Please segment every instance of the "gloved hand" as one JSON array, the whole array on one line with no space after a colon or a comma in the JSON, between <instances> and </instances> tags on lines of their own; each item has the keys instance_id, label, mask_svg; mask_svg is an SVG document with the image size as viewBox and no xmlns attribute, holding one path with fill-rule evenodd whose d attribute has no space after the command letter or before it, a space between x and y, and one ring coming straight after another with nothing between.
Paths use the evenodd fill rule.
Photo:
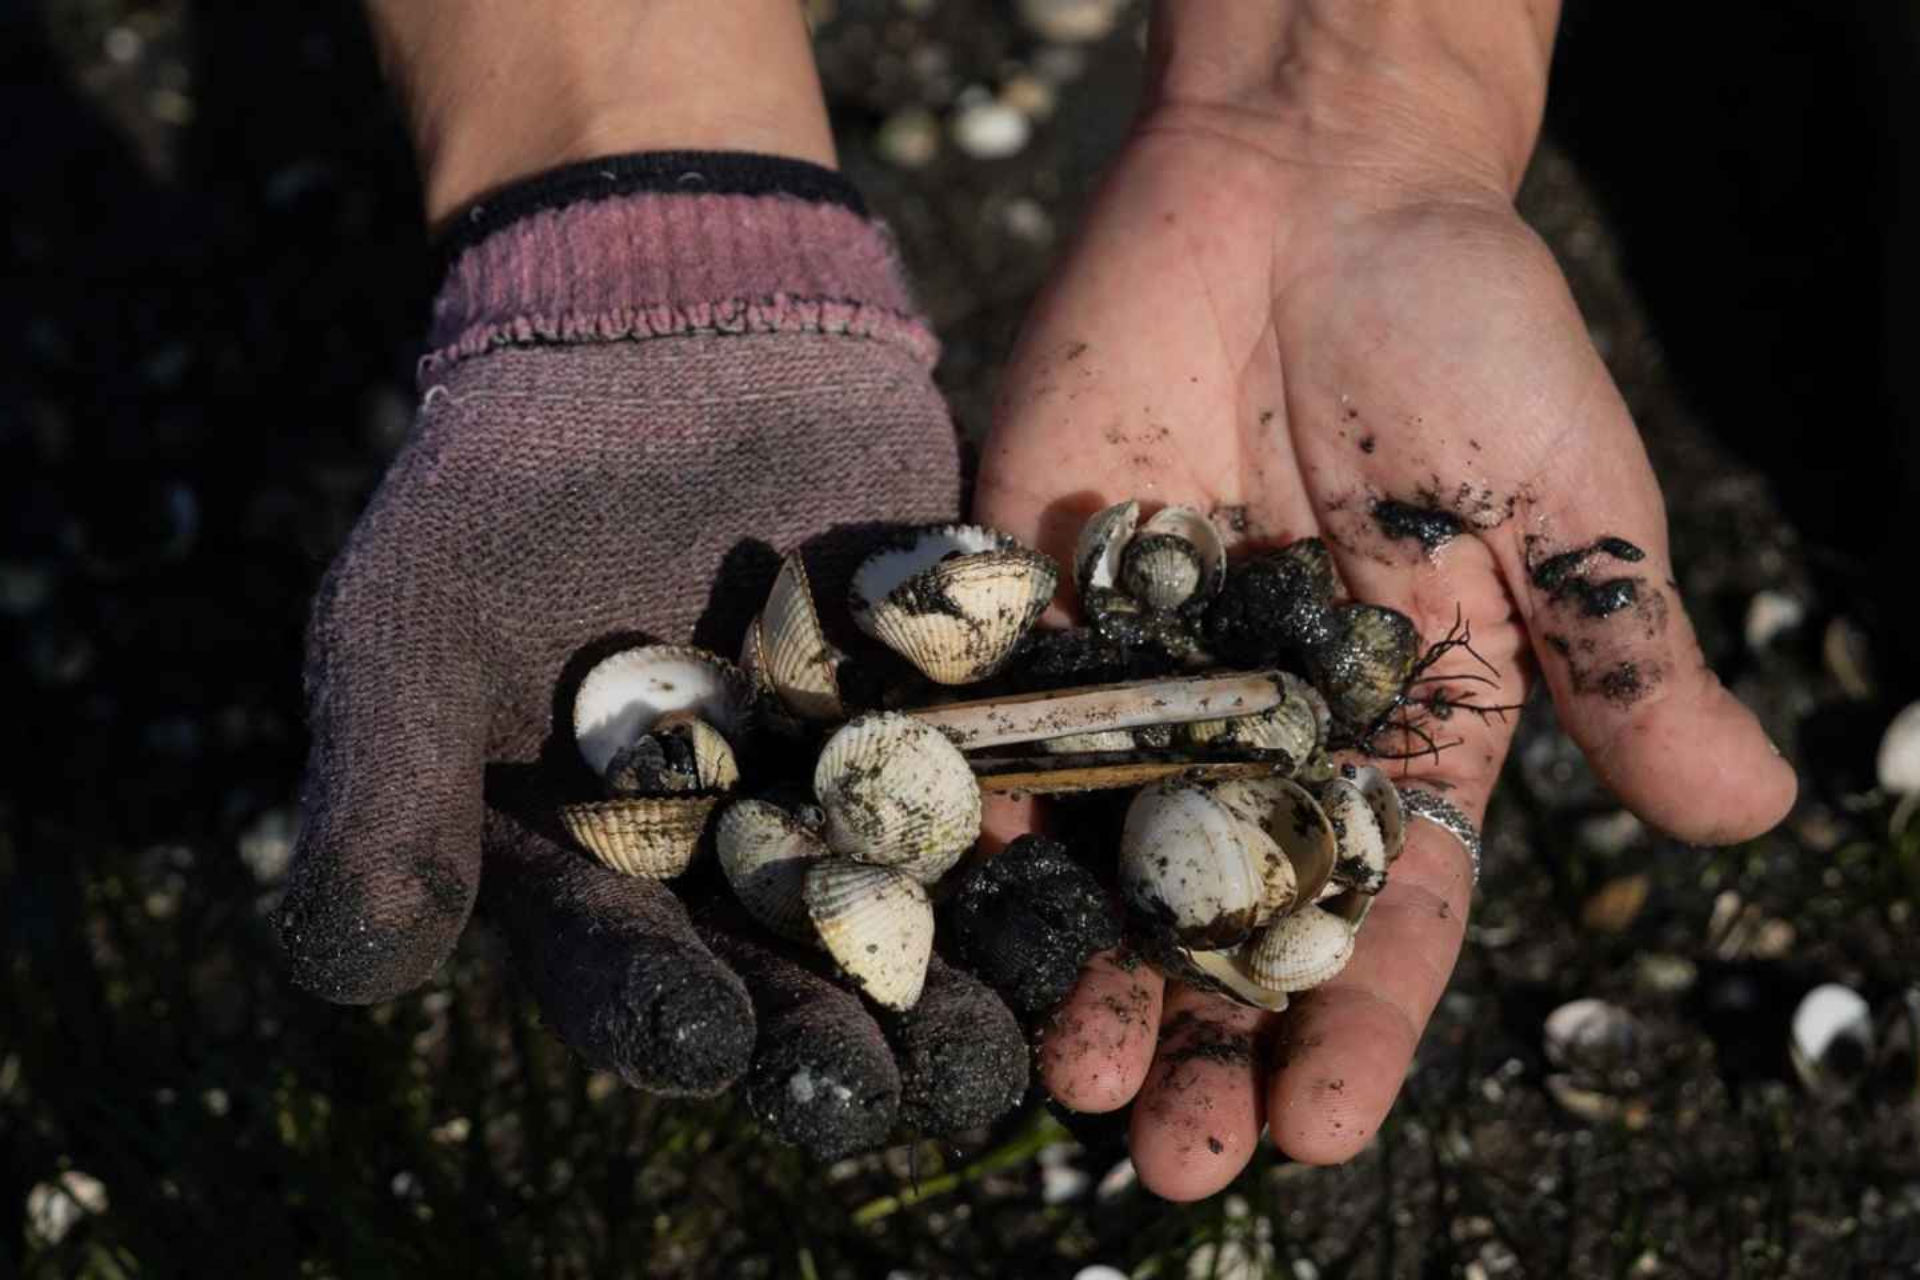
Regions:
<instances>
[{"instance_id":1,"label":"gloved hand","mask_svg":"<svg viewBox=\"0 0 1920 1280\"><path fill-rule=\"evenodd\" d=\"M594 649L638 638L735 652L784 552L854 526L953 519L959 499L954 430L929 376L935 342L913 312L887 241L837 174L795 161L701 154L633 157L565 169L514 188L458 219L414 431L321 586L310 631L306 677L313 741L303 798L305 821L278 927L297 983L335 1002L385 1001L423 982L450 952L476 902L499 925L548 1025L591 1066L658 1093L714 1094L744 1075L749 1106L779 1135L825 1157L881 1143L899 1122L936 1134L987 1122L1017 1102L1026 1087L1027 1051L1010 1013L981 983L936 961L919 1007L881 1025L858 997L825 978L824 959L770 941L722 905L690 912L672 886L616 875L564 840L542 796L580 764L570 729L570 694Z\"/></svg>"}]
</instances>

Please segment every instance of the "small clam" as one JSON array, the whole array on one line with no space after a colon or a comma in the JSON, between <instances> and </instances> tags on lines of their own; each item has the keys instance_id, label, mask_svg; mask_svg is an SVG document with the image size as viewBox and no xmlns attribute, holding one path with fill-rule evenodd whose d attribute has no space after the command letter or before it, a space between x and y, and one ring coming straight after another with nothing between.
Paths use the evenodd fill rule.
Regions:
<instances>
[{"instance_id":1,"label":"small clam","mask_svg":"<svg viewBox=\"0 0 1920 1280\"><path fill-rule=\"evenodd\" d=\"M1286 992L1264 986L1255 980L1249 971L1247 957L1252 949L1250 944L1232 951L1188 952L1180 956L1172 967L1176 976L1195 985L1223 994L1247 1006L1272 1012L1284 1011L1290 1003Z\"/></svg>"},{"instance_id":2,"label":"small clam","mask_svg":"<svg viewBox=\"0 0 1920 1280\"><path fill-rule=\"evenodd\" d=\"M800 819L766 800L745 799L734 802L721 814L715 829L715 849L721 869L745 909L762 925L794 941L811 941L814 934L803 896L807 869L830 852L817 832Z\"/></svg>"},{"instance_id":3,"label":"small clam","mask_svg":"<svg viewBox=\"0 0 1920 1280\"><path fill-rule=\"evenodd\" d=\"M604 776L616 753L630 745L671 712L691 712L731 741L738 741L749 725L755 696L752 682L738 668L716 655L692 647L646 646L616 652L591 669L578 690L574 704L574 728L580 751L596 775Z\"/></svg>"},{"instance_id":4,"label":"small clam","mask_svg":"<svg viewBox=\"0 0 1920 1280\"><path fill-rule=\"evenodd\" d=\"M1250 944L1245 955L1248 975L1261 986L1284 992L1302 991L1326 983L1344 968L1354 951L1355 933L1346 921L1319 907L1310 905L1273 923Z\"/></svg>"},{"instance_id":5,"label":"small clam","mask_svg":"<svg viewBox=\"0 0 1920 1280\"><path fill-rule=\"evenodd\" d=\"M1212 520L1194 508L1176 505L1165 507L1144 523L1128 548L1122 568L1123 584L1152 606L1163 609L1177 608L1191 600L1205 601L1218 591L1226 576L1225 544ZM1161 562L1172 574L1132 568L1136 548L1170 537L1178 542L1186 568L1177 568L1169 559Z\"/></svg>"},{"instance_id":6,"label":"small clam","mask_svg":"<svg viewBox=\"0 0 1920 1280\"><path fill-rule=\"evenodd\" d=\"M808 721L833 721L846 717L837 675L845 657L827 639L815 604L803 559L798 552L788 555L749 637L757 675L792 715Z\"/></svg>"},{"instance_id":7,"label":"small clam","mask_svg":"<svg viewBox=\"0 0 1920 1280\"><path fill-rule=\"evenodd\" d=\"M1164 927L1181 945L1210 951L1235 945L1251 931L1266 891L1263 869L1250 851L1246 824L1215 798L1211 787L1174 779L1139 791L1129 807L1122 836L1119 866L1121 889L1134 909Z\"/></svg>"},{"instance_id":8,"label":"small clam","mask_svg":"<svg viewBox=\"0 0 1920 1280\"><path fill-rule=\"evenodd\" d=\"M829 738L816 763L813 786L826 815L826 839L832 850L878 865L893 866L930 883L951 868L978 837L981 818L980 791L965 756L938 730L909 715L883 711L857 717Z\"/></svg>"},{"instance_id":9,"label":"small clam","mask_svg":"<svg viewBox=\"0 0 1920 1280\"><path fill-rule=\"evenodd\" d=\"M734 752L720 732L688 711L667 713L635 742L617 752L609 763L604 779L609 795L619 798L669 794L677 792L730 790L740 779Z\"/></svg>"},{"instance_id":10,"label":"small clam","mask_svg":"<svg viewBox=\"0 0 1920 1280\"><path fill-rule=\"evenodd\" d=\"M922 531L870 556L855 573L851 601L856 624L906 658L932 681L944 684L970 684L991 676L1011 657L1023 636L1052 599L1059 574L1052 561L995 531L975 526L950 526Z\"/></svg>"},{"instance_id":11,"label":"small clam","mask_svg":"<svg viewBox=\"0 0 1920 1280\"><path fill-rule=\"evenodd\" d=\"M1180 735L1193 744L1217 751L1238 747L1285 751L1295 762L1304 762L1325 744L1331 717L1325 699L1306 681L1290 673L1275 672L1284 689L1283 701L1266 711L1252 715L1185 724Z\"/></svg>"},{"instance_id":12,"label":"small clam","mask_svg":"<svg viewBox=\"0 0 1920 1280\"><path fill-rule=\"evenodd\" d=\"M1320 790L1319 802L1332 824L1339 850L1331 879L1331 889L1352 889L1367 895L1376 894L1385 886L1389 861L1399 853L1397 845L1391 849L1382 819L1384 815L1396 821L1396 835L1403 835L1404 827L1400 820L1397 793L1393 795L1390 810L1378 791L1382 785L1390 793L1393 786L1383 778L1362 780L1357 770L1354 777L1336 776ZM1386 813L1373 806L1378 799Z\"/></svg>"},{"instance_id":13,"label":"small clam","mask_svg":"<svg viewBox=\"0 0 1920 1280\"><path fill-rule=\"evenodd\" d=\"M1278 900L1279 889L1276 884L1260 923L1275 913L1315 901L1332 877L1339 855L1333 823L1320 804L1298 784L1288 779L1268 778L1222 783L1217 790L1221 801L1245 821L1265 832L1284 854L1293 874L1290 897L1283 903Z\"/></svg>"},{"instance_id":14,"label":"small clam","mask_svg":"<svg viewBox=\"0 0 1920 1280\"><path fill-rule=\"evenodd\" d=\"M1128 499L1096 513L1083 527L1076 544L1074 556L1075 585L1084 605L1090 593L1096 589L1111 589L1117 587L1124 552L1138 525L1139 503Z\"/></svg>"},{"instance_id":15,"label":"small clam","mask_svg":"<svg viewBox=\"0 0 1920 1280\"><path fill-rule=\"evenodd\" d=\"M647 879L669 879L686 870L697 854L710 814L722 798L717 794L688 794L618 799L561 806L558 817L575 840L614 870Z\"/></svg>"},{"instance_id":16,"label":"small clam","mask_svg":"<svg viewBox=\"0 0 1920 1280\"><path fill-rule=\"evenodd\" d=\"M925 890L915 879L893 868L866 865L842 858L828 858L814 862L805 874L804 903L816 933L839 966L877 1003L896 1010L910 1009L919 999L931 954L934 931L934 912Z\"/></svg>"},{"instance_id":17,"label":"small clam","mask_svg":"<svg viewBox=\"0 0 1920 1280\"><path fill-rule=\"evenodd\" d=\"M1422 641L1409 617L1384 606L1348 603L1329 612L1325 631L1307 650L1306 656L1314 684L1324 693L1336 725L1351 733L1363 732L1396 706L1419 658Z\"/></svg>"}]
</instances>

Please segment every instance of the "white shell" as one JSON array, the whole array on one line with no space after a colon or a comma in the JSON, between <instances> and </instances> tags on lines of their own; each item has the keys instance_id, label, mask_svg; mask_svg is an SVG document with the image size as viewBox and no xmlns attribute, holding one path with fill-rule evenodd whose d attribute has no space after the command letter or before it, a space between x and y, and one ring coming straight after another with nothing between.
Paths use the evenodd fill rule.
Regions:
<instances>
[{"instance_id":1,"label":"white shell","mask_svg":"<svg viewBox=\"0 0 1920 1280\"><path fill-rule=\"evenodd\" d=\"M854 574L851 603L856 624L912 663L926 677L940 684L972 684L993 675L1013 654L1029 627L1049 605L1059 574L1052 561L995 531L975 526L950 526L922 531L909 540L871 555Z\"/></svg>"},{"instance_id":2,"label":"white shell","mask_svg":"<svg viewBox=\"0 0 1920 1280\"><path fill-rule=\"evenodd\" d=\"M818 937L838 964L875 1002L896 1010L910 1009L919 999L931 953L934 933L934 913L925 889L911 877L891 868L865 865L839 857L814 862L805 875L804 902Z\"/></svg>"},{"instance_id":3,"label":"white shell","mask_svg":"<svg viewBox=\"0 0 1920 1280\"><path fill-rule=\"evenodd\" d=\"M1116 729L1071 734L1055 738L1041 740L1035 744L1036 750L1049 754L1070 754L1132 751L1139 745L1132 730Z\"/></svg>"},{"instance_id":4,"label":"white shell","mask_svg":"<svg viewBox=\"0 0 1920 1280\"><path fill-rule=\"evenodd\" d=\"M1884 734L1877 753L1876 764L1877 780L1883 790L1897 794L1920 792L1920 701L1906 707L1893 718Z\"/></svg>"},{"instance_id":5,"label":"white shell","mask_svg":"<svg viewBox=\"0 0 1920 1280\"><path fill-rule=\"evenodd\" d=\"M1238 746L1285 751L1297 764L1305 762L1326 743L1331 714L1323 697L1306 681L1288 672L1273 672L1284 688L1283 701L1266 711L1252 715L1196 722L1183 726L1182 735L1190 742L1215 748Z\"/></svg>"},{"instance_id":6,"label":"white shell","mask_svg":"<svg viewBox=\"0 0 1920 1280\"><path fill-rule=\"evenodd\" d=\"M1796 1009L1791 1023L1790 1056L1798 1075L1809 1090L1825 1096L1840 1096L1850 1091L1864 1076L1873 1056L1874 1030L1871 1011L1865 999L1850 988L1829 982L1810 989Z\"/></svg>"},{"instance_id":7,"label":"white shell","mask_svg":"<svg viewBox=\"0 0 1920 1280\"><path fill-rule=\"evenodd\" d=\"M697 855L710 814L721 798L716 795L679 795L609 800L560 806L559 817L571 836L606 865L625 874L648 879L669 879L685 871Z\"/></svg>"},{"instance_id":8,"label":"white shell","mask_svg":"<svg viewBox=\"0 0 1920 1280\"><path fill-rule=\"evenodd\" d=\"M1228 994L1244 1004L1271 1012L1285 1011L1289 1003L1288 993L1263 986L1254 980L1247 971L1246 956L1251 946L1234 951L1186 952L1185 960Z\"/></svg>"},{"instance_id":9,"label":"white shell","mask_svg":"<svg viewBox=\"0 0 1920 1280\"><path fill-rule=\"evenodd\" d=\"M1269 899L1268 910L1286 911L1314 901L1330 881L1339 855L1333 824L1322 806L1302 787L1288 779L1270 778L1220 784L1221 795L1270 837L1284 853L1293 873L1291 895L1285 905L1274 905L1277 899ZM1277 895L1279 881L1268 881Z\"/></svg>"},{"instance_id":10,"label":"white shell","mask_svg":"<svg viewBox=\"0 0 1920 1280\"><path fill-rule=\"evenodd\" d=\"M803 560L797 552L787 556L759 618L757 642L761 676L790 713L807 721L833 721L846 716L836 673L845 657L826 638L815 604Z\"/></svg>"},{"instance_id":11,"label":"white shell","mask_svg":"<svg viewBox=\"0 0 1920 1280\"><path fill-rule=\"evenodd\" d=\"M812 864L828 854L827 847L816 832L775 804L755 799L735 801L719 818L715 832L715 848L722 871L744 907L758 922L784 937L802 942L813 940L813 929L804 899L805 875Z\"/></svg>"},{"instance_id":12,"label":"white shell","mask_svg":"<svg viewBox=\"0 0 1920 1280\"><path fill-rule=\"evenodd\" d=\"M580 752L596 775L603 775L614 754L637 739L669 712L691 711L736 742L748 727L754 699L752 682L732 664L711 653L691 647L647 646L620 651L599 662L584 678L574 702L574 728Z\"/></svg>"},{"instance_id":13,"label":"white shell","mask_svg":"<svg viewBox=\"0 0 1920 1280\"><path fill-rule=\"evenodd\" d=\"M1083 600L1091 589L1115 587L1124 550L1138 525L1139 505L1137 501L1127 500L1104 509L1091 517L1083 527L1076 544L1073 564L1076 588Z\"/></svg>"},{"instance_id":14,"label":"white shell","mask_svg":"<svg viewBox=\"0 0 1920 1280\"><path fill-rule=\"evenodd\" d=\"M1245 847L1260 874L1263 888L1254 923L1256 927L1289 910L1297 899L1297 874L1290 858L1271 832L1277 809L1286 802L1274 779L1260 779L1217 784L1213 797L1242 824Z\"/></svg>"},{"instance_id":15,"label":"white shell","mask_svg":"<svg viewBox=\"0 0 1920 1280\"><path fill-rule=\"evenodd\" d=\"M1386 846L1386 859L1389 866L1398 859L1404 849L1406 829L1406 813L1398 790L1384 771L1374 766L1363 766L1357 769L1353 780L1360 789L1374 815Z\"/></svg>"},{"instance_id":16,"label":"white shell","mask_svg":"<svg viewBox=\"0 0 1920 1280\"><path fill-rule=\"evenodd\" d=\"M1238 943L1252 927L1265 891L1262 869L1249 850L1245 824L1215 798L1207 786L1174 779L1140 791L1130 805L1123 830L1119 866L1120 887L1135 910L1165 926L1182 945L1212 950Z\"/></svg>"},{"instance_id":17,"label":"white shell","mask_svg":"<svg viewBox=\"0 0 1920 1280\"><path fill-rule=\"evenodd\" d=\"M1337 775L1320 792L1318 801L1332 823L1338 846L1338 856L1332 875L1333 885L1375 895L1385 886L1389 859L1386 839L1379 818L1357 779Z\"/></svg>"},{"instance_id":18,"label":"white shell","mask_svg":"<svg viewBox=\"0 0 1920 1280\"><path fill-rule=\"evenodd\" d=\"M816 764L813 787L827 818L826 839L832 850L878 865L896 866L929 884L950 869L978 838L981 819L980 791L965 756L937 730L904 713L882 712L860 716L836 732L825 744Z\"/></svg>"},{"instance_id":19,"label":"white shell","mask_svg":"<svg viewBox=\"0 0 1920 1280\"><path fill-rule=\"evenodd\" d=\"M1310 906L1276 921L1248 946L1245 957L1249 976L1259 985L1280 991L1295 992L1316 987L1336 976L1351 958L1355 943L1354 932L1345 921L1318 906Z\"/></svg>"},{"instance_id":20,"label":"white shell","mask_svg":"<svg viewBox=\"0 0 1920 1280\"><path fill-rule=\"evenodd\" d=\"M1630 1053L1639 1030L1633 1015L1624 1007L1596 998L1582 998L1559 1005L1548 1015L1543 1026L1543 1043L1548 1060L1556 1066L1594 1071L1606 1071L1619 1065Z\"/></svg>"},{"instance_id":21,"label":"white shell","mask_svg":"<svg viewBox=\"0 0 1920 1280\"><path fill-rule=\"evenodd\" d=\"M1196 593L1203 598L1209 597L1218 591L1224 582L1226 571L1225 545L1217 528L1209 517L1194 508L1176 505L1164 508L1146 521L1139 531L1140 535L1169 534L1182 538L1195 548L1202 568L1202 576Z\"/></svg>"}]
</instances>

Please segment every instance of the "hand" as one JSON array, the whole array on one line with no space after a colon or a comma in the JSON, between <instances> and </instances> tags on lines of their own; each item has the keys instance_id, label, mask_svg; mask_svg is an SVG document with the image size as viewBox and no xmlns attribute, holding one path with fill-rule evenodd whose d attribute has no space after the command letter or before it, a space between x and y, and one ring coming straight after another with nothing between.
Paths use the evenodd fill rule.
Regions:
<instances>
[{"instance_id":1,"label":"hand","mask_svg":"<svg viewBox=\"0 0 1920 1280\"><path fill-rule=\"evenodd\" d=\"M1515 705L1544 677L1562 721L1605 781L1641 817L1687 841L1728 842L1752 836L1782 817L1796 783L1752 718L1708 672L1672 584L1661 496L1634 428L1552 260L1509 203L1521 164L1453 165L1456 152L1398 112L1399 143L1363 127L1350 136L1309 110L1275 123L1244 109L1161 98L1107 177L1075 246L1030 316L1007 376L976 492L976 517L1066 559L1085 516L1123 497L1198 506L1253 547L1324 535L1350 594L1407 612L1431 644L1461 619L1500 683L1492 691L1458 679L1423 685L1416 694ZM1463 846L1429 823L1417 822L1342 976L1275 1017L1098 958L1054 1018L1040 1052L1044 1083L1065 1106L1098 1113L1132 1104L1132 1154L1144 1185L1175 1200L1208 1196L1239 1173L1266 1124L1281 1150L1306 1163L1339 1163L1361 1151L1390 1109L1461 944L1472 889ZM1396 782L1442 792L1479 822L1511 738L1510 716L1427 713L1423 727L1445 748L1391 766ZM1428 528L1459 533L1429 549L1375 518L1384 499L1437 513ZM1606 536L1629 540L1645 557L1629 562L1601 554L1553 562ZM1390 730L1377 744L1389 752L1419 745ZM1459 652L1438 673L1480 670ZM1002 813L1003 833L1027 820Z\"/></svg>"},{"instance_id":2,"label":"hand","mask_svg":"<svg viewBox=\"0 0 1920 1280\"><path fill-rule=\"evenodd\" d=\"M821 960L740 929L719 903L692 916L672 886L610 872L556 833L550 797L561 779L585 772L571 737L570 698L590 649L631 636L735 651L783 553L849 522L951 520L959 491L952 425L927 373L932 342L911 315L880 234L850 209L796 198L641 193L542 211L467 250L451 270L416 428L323 584L310 633L307 678L313 734L301 838L279 927L297 982L328 999L356 1003L389 999L423 982L450 952L477 898L502 931L546 1024L590 1066L659 1093L713 1094L744 1075L749 1106L782 1137L825 1157L881 1143L900 1119L935 1134L986 1122L1023 1094L1028 1053L1010 1014L978 981L936 963L917 1009L882 1026L855 995L823 977Z\"/></svg>"}]
</instances>

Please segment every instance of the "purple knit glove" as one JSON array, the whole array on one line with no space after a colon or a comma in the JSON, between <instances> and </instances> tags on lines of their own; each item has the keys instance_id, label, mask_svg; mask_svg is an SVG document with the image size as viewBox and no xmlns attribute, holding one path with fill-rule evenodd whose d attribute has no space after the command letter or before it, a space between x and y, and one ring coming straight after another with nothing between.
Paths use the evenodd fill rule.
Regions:
<instances>
[{"instance_id":1,"label":"purple knit glove","mask_svg":"<svg viewBox=\"0 0 1920 1280\"><path fill-rule=\"evenodd\" d=\"M913 312L888 242L838 175L803 164L737 155L650 155L576 166L509 192L466 218L436 311L416 428L321 586L309 639L307 682L313 742L303 799L306 820L278 927L297 983L333 1001L384 1001L420 983L447 957L476 901L503 931L549 1026L589 1064L651 1091L708 1095L744 1076L752 1110L781 1136L826 1156L880 1144L897 1124L942 1133L995 1119L1025 1092L1028 1053L1011 1014L980 982L936 962L918 1009L880 1025L858 997L828 980L818 957L764 939L718 901L689 908L669 886L616 875L571 846L551 823L554 791L580 764L570 730L570 690L597 652L639 637L733 653L784 552L809 544L827 561L874 523L953 519L960 495L953 427L928 374L935 342Z\"/></svg>"}]
</instances>

